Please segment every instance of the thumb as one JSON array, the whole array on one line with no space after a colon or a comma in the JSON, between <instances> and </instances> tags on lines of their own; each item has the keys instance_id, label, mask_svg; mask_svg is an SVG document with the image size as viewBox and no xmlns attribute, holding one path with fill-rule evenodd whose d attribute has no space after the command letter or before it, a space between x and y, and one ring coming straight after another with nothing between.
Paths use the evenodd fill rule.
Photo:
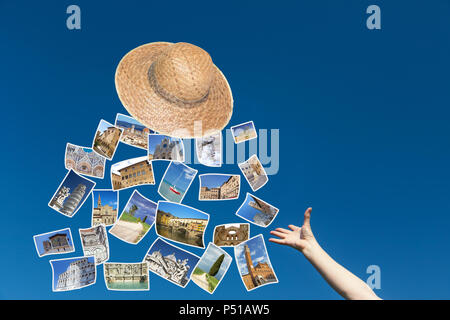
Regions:
<instances>
[{"instance_id":1,"label":"thumb","mask_svg":"<svg viewBox=\"0 0 450 320\"><path fill-rule=\"evenodd\" d=\"M311 228L310 223L310 218L312 210L312 208L310 207L305 211L304 216L304 218L303 227Z\"/></svg>"}]
</instances>

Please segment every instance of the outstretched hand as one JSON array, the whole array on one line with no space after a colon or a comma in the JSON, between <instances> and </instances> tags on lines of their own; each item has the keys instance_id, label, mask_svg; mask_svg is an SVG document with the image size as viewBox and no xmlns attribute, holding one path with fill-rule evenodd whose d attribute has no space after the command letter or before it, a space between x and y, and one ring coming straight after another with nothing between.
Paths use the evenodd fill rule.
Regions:
<instances>
[{"instance_id":1,"label":"outstretched hand","mask_svg":"<svg viewBox=\"0 0 450 320\"><path fill-rule=\"evenodd\" d=\"M304 221L302 227L300 227L293 225L289 225L289 230L282 228L277 228L269 233L279 238L270 238L269 241L280 244L290 246L304 253L304 251L312 246L316 241L311 229L310 222L310 217L312 208L308 208L304 214Z\"/></svg>"}]
</instances>

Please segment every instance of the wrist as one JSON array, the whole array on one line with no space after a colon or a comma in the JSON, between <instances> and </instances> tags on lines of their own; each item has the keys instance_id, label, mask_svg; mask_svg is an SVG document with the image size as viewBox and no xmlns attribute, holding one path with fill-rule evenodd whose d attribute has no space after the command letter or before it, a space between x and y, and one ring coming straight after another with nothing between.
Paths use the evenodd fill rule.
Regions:
<instances>
[{"instance_id":1,"label":"wrist","mask_svg":"<svg viewBox=\"0 0 450 320\"><path fill-rule=\"evenodd\" d=\"M319 244L315 239L310 239L312 240L308 241L308 245L301 250L301 251L308 260L314 259L313 258L314 256L322 250Z\"/></svg>"}]
</instances>

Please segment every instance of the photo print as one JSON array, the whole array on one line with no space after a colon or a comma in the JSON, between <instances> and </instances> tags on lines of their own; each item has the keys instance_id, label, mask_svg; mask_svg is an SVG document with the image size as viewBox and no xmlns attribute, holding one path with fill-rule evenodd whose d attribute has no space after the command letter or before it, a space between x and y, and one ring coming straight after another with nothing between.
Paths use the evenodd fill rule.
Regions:
<instances>
[{"instance_id":1,"label":"photo print","mask_svg":"<svg viewBox=\"0 0 450 320\"><path fill-rule=\"evenodd\" d=\"M163 160L183 162L185 161L184 149L184 145L182 139L159 134L149 134L148 137L148 160L152 161L155 160Z\"/></svg>"},{"instance_id":2,"label":"photo print","mask_svg":"<svg viewBox=\"0 0 450 320\"><path fill-rule=\"evenodd\" d=\"M102 224L97 226L85 229L79 229L79 232L81 240L84 256L94 256L96 265L101 264L109 260L109 244L105 225Z\"/></svg>"},{"instance_id":3,"label":"photo print","mask_svg":"<svg viewBox=\"0 0 450 320\"><path fill-rule=\"evenodd\" d=\"M249 239L250 231L250 225L247 223L233 223L229 224L217 225L214 230L213 237L213 243L220 247L233 247Z\"/></svg>"},{"instance_id":4,"label":"photo print","mask_svg":"<svg viewBox=\"0 0 450 320\"><path fill-rule=\"evenodd\" d=\"M252 155L248 160L242 163L238 164L239 167L249 184L253 191L256 191L265 185L268 181L268 177L265 170L256 155Z\"/></svg>"},{"instance_id":5,"label":"photo print","mask_svg":"<svg viewBox=\"0 0 450 320\"><path fill-rule=\"evenodd\" d=\"M213 167L221 167L222 163L222 134L220 131L212 135L201 138L195 138L196 151L197 157L200 163L206 166Z\"/></svg>"},{"instance_id":6,"label":"photo print","mask_svg":"<svg viewBox=\"0 0 450 320\"><path fill-rule=\"evenodd\" d=\"M120 138L120 142L124 143L131 146L146 150L148 147L148 134L152 131L146 127L132 117L118 113L115 120L115 127L122 129L122 134Z\"/></svg>"},{"instance_id":7,"label":"photo print","mask_svg":"<svg viewBox=\"0 0 450 320\"><path fill-rule=\"evenodd\" d=\"M94 189L92 192L92 226L103 224L106 226L112 226L116 221L118 213L119 193L120 192L108 189Z\"/></svg>"},{"instance_id":8,"label":"photo print","mask_svg":"<svg viewBox=\"0 0 450 320\"><path fill-rule=\"evenodd\" d=\"M231 200L239 198L240 186L240 175L222 174L204 174L199 176L200 183L199 186L199 200L203 201L224 200Z\"/></svg>"},{"instance_id":9,"label":"photo print","mask_svg":"<svg viewBox=\"0 0 450 320\"><path fill-rule=\"evenodd\" d=\"M161 181L158 189L158 193L166 200L178 203L182 201L197 173L197 170L193 169L182 163L178 162L170 162Z\"/></svg>"},{"instance_id":10,"label":"photo print","mask_svg":"<svg viewBox=\"0 0 450 320\"><path fill-rule=\"evenodd\" d=\"M262 227L266 227L270 225L280 210L262 200L251 194L247 193L245 200L237 211L236 215L254 224Z\"/></svg>"},{"instance_id":11,"label":"photo print","mask_svg":"<svg viewBox=\"0 0 450 320\"><path fill-rule=\"evenodd\" d=\"M235 142L236 144L239 143L257 138L257 134L253 121L249 121L249 122L244 123L234 126L231 127L231 131Z\"/></svg>"},{"instance_id":12,"label":"photo print","mask_svg":"<svg viewBox=\"0 0 450 320\"><path fill-rule=\"evenodd\" d=\"M149 276L148 267L147 263L143 262L139 263L113 263L109 262L104 264L104 278L106 286L108 290L121 291L149 291Z\"/></svg>"},{"instance_id":13,"label":"photo print","mask_svg":"<svg viewBox=\"0 0 450 320\"><path fill-rule=\"evenodd\" d=\"M111 166L111 181L113 190L121 190L141 185L154 185L155 183L152 164L148 161L146 155L141 157L133 158L119 162Z\"/></svg>"},{"instance_id":14,"label":"photo print","mask_svg":"<svg viewBox=\"0 0 450 320\"><path fill-rule=\"evenodd\" d=\"M65 167L68 171L71 169L80 174L96 178L104 178L105 165L106 159L95 152L94 152L92 148L88 148L79 146L73 144L67 143L66 147L65 156Z\"/></svg>"},{"instance_id":15,"label":"photo print","mask_svg":"<svg viewBox=\"0 0 450 320\"><path fill-rule=\"evenodd\" d=\"M167 280L183 288L189 283L192 273L200 258L197 256L187 251L173 245L165 241L158 237L153 243L146 254L143 261L147 263L149 270Z\"/></svg>"},{"instance_id":16,"label":"photo print","mask_svg":"<svg viewBox=\"0 0 450 320\"><path fill-rule=\"evenodd\" d=\"M128 243L135 244L139 243L151 228L155 221L155 219L157 204L141 195L137 190L134 190L119 218L109 231L113 235L122 240Z\"/></svg>"},{"instance_id":17,"label":"photo print","mask_svg":"<svg viewBox=\"0 0 450 320\"><path fill-rule=\"evenodd\" d=\"M94 139L92 149L100 155L108 159L108 160L112 160L113 157L118 145L123 130L119 128L104 120L101 120L97 129Z\"/></svg>"},{"instance_id":18,"label":"photo print","mask_svg":"<svg viewBox=\"0 0 450 320\"><path fill-rule=\"evenodd\" d=\"M70 253L75 251L74 245L70 228L63 229L49 232L43 234L35 235L33 237L37 253L40 258L47 255L58 254Z\"/></svg>"},{"instance_id":19,"label":"photo print","mask_svg":"<svg viewBox=\"0 0 450 320\"><path fill-rule=\"evenodd\" d=\"M79 175L72 170L70 170L66 175L48 204L54 210L68 217L72 217L76 213L86 200L96 183L86 178Z\"/></svg>"},{"instance_id":20,"label":"photo print","mask_svg":"<svg viewBox=\"0 0 450 320\"><path fill-rule=\"evenodd\" d=\"M274 283L278 283L278 280L271 264L267 251L264 240L262 235L258 235L234 247L235 257L236 263L242 280L248 292L249 291L262 286Z\"/></svg>"},{"instance_id":21,"label":"photo print","mask_svg":"<svg viewBox=\"0 0 450 320\"><path fill-rule=\"evenodd\" d=\"M90 256L86 257L77 257L64 259L50 260L50 262L52 269L52 289L54 292L67 291L79 289L92 285L96 282L96 265L94 256Z\"/></svg>"},{"instance_id":22,"label":"photo print","mask_svg":"<svg viewBox=\"0 0 450 320\"><path fill-rule=\"evenodd\" d=\"M211 243L209 243L207 248L200 259L191 276L192 281L201 288L211 294L213 294L228 270L232 260L231 256L226 251Z\"/></svg>"},{"instance_id":23,"label":"photo print","mask_svg":"<svg viewBox=\"0 0 450 320\"><path fill-rule=\"evenodd\" d=\"M204 248L204 233L209 221L209 215L192 207L176 203L164 201L159 201L158 203L156 219L156 233L163 238L187 245L197 247Z\"/></svg>"}]
</instances>

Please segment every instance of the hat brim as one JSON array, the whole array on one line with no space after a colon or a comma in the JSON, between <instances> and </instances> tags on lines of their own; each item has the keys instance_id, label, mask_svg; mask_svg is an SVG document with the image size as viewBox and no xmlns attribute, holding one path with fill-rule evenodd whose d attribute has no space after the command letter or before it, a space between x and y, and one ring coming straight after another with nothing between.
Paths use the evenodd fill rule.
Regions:
<instances>
[{"instance_id":1,"label":"hat brim","mask_svg":"<svg viewBox=\"0 0 450 320\"><path fill-rule=\"evenodd\" d=\"M175 104L158 94L151 85L148 76L148 71L151 65L162 51L173 43L161 42L155 42L140 46L127 53L120 62L116 70L115 79L115 85L119 98L126 109L133 117L144 125L156 132L174 137L185 138L195 138L205 136L221 130L227 125L231 117L233 109L233 100L231 90L225 77L218 68L214 65L214 76L207 98L194 104L188 108Z\"/></svg>"}]
</instances>

